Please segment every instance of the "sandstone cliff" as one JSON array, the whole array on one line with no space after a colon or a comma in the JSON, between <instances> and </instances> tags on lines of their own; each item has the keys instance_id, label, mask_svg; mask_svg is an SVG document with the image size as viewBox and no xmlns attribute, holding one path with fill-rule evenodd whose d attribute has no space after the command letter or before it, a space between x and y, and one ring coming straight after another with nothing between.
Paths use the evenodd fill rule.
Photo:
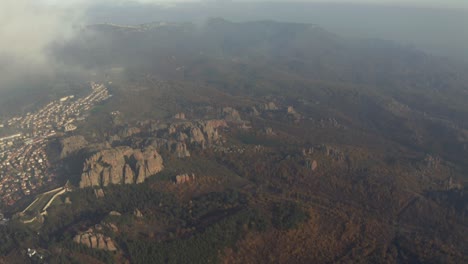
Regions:
<instances>
[{"instance_id":1,"label":"sandstone cliff","mask_svg":"<svg viewBox=\"0 0 468 264\"><path fill-rule=\"evenodd\" d=\"M156 150L149 148L143 151L130 148L131 147L116 147L118 148L109 149L100 151L87 159L84 165L80 183L80 188L96 186L106 186L110 184L127 184L142 183L147 178L159 172L163 169L163 161L161 156Z\"/></svg>"}]
</instances>

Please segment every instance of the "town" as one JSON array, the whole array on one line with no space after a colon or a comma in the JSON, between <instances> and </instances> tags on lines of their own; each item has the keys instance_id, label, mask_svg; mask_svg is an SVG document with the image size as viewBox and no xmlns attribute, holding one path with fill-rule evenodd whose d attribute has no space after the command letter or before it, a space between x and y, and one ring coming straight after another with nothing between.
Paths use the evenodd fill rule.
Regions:
<instances>
[{"instance_id":1,"label":"town","mask_svg":"<svg viewBox=\"0 0 468 264\"><path fill-rule=\"evenodd\" d=\"M15 131L15 134L6 137L0 138L0 195L2 204L8 206L15 204L22 197L30 195L40 188L53 181L56 175L49 170L50 166L46 151L48 139L55 136L59 133L68 133L77 129L76 123L83 120L89 115L89 111L94 105L107 99L111 96L106 86L102 84L91 83L91 93L85 97L75 99L75 96L71 95L49 103L34 113L27 113L26 115L12 118L0 125L1 128L5 127Z\"/></svg>"}]
</instances>

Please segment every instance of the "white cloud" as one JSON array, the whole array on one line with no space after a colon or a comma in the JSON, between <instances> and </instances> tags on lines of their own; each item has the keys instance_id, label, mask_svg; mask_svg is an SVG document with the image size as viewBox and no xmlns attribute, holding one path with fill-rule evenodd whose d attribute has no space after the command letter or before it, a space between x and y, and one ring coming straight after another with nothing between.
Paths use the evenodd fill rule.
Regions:
<instances>
[{"instance_id":1,"label":"white cloud","mask_svg":"<svg viewBox=\"0 0 468 264\"><path fill-rule=\"evenodd\" d=\"M80 14L79 10L72 11L67 9L48 6L38 4L31 0L2 0L0 6L0 86L5 86L15 79L27 78L30 75L51 74L53 70L52 62L47 54L47 48L53 43L57 41L63 41L69 38L73 35L73 24L80 19Z\"/></svg>"}]
</instances>

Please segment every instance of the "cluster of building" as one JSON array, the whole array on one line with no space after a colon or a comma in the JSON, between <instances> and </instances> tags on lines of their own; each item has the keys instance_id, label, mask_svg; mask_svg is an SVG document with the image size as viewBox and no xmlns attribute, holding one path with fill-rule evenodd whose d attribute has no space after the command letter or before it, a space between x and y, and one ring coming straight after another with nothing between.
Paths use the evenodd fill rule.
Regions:
<instances>
[{"instance_id":1,"label":"cluster of building","mask_svg":"<svg viewBox=\"0 0 468 264\"><path fill-rule=\"evenodd\" d=\"M12 205L24 196L29 195L48 182L50 182L54 179L55 175L48 171L50 164L45 150L47 145L47 139L57 134L58 131L67 132L75 130L77 127L74 123L77 121L84 120L90 109L96 104L109 98L110 96L106 86L102 84L91 83L92 92L88 96L76 99L73 95L61 98L48 104L34 113L28 113L24 116L14 117L2 125L15 130L19 133L6 137L0 138L0 196L4 205Z\"/></svg>"},{"instance_id":2,"label":"cluster of building","mask_svg":"<svg viewBox=\"0 0 468 264\"><path fill-rule=\"evenodd\" d=\"M91 83L92 93L85 97L75 100L73 95L64 97L59 100L51 102L41 109L34 113L28 113L24 116L14 117L7 121L7 127L30 131L32 137L45 135L49 133L55 133L54 129L65 131L71 127L77 127L72 124L76 121L84 120L86 111L99 102L105 100L110 97L107 89L105 85L101 84Z\"/></svg>"}]
</instances>

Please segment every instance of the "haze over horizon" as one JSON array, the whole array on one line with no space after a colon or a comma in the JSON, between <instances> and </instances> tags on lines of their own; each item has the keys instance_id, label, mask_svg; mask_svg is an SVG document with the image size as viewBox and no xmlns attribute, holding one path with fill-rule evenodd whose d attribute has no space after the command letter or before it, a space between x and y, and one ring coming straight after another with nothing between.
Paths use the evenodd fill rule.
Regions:
<instances>
[{"instance_id":1,"label":"haze over horizon","mask_svg":"<svg viewBox=\"0 0 468 264\"><path fill-rule=\"evenodd\" d=\"M197 1L157 0L115 1L103 0L99 1L79 0L68 1L46 0L35 2L28 0L4 0L0 5L0 36L3 41L0 45L0 68L3 72L0 76L0 86L8 86L10 82L34 76L46 75L51 76L59 69L66 69L50 57L51 47L54 43L62 43L73 38L77 29L83 25L97 23L138 24L156 21L189 22L201 23L212 17L220 17L237 22L259 20L273 20L287 22L309 23L316 24L331 32L348 37L357 38L375 38L395 41L404 45L410 45L436 55L447 56L456 59L468 60L468 39L466 1L420 1L360 0L324 1L304 1L292 3L288 1Z\"/></svg>"}]
</instances>

